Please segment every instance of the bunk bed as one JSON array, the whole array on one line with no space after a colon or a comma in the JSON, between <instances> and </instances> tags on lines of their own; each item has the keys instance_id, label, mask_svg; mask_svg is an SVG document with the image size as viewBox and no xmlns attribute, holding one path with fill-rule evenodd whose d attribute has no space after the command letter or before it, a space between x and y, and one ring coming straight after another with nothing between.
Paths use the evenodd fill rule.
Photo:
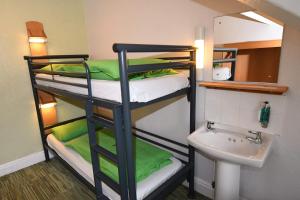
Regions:
<instances>
[{"instance_id":1,"label":"bunk bed","mask_svg":"<svg viewBox=\"0 0 300 200\"><path fill-rule=\"evenodd\" d=\"M237 55L238 49L236 48L225 48L221 47L217 48L215 47L213 51L214 51L214 57L217 56L219 58L215 59L215 57L213 60L213 64L214 68L220 66L222 67L222 64L226 64L225 67L229 67L230 69L230 78L227 80L234 81L236 70Z\"/></svg>"},{"instance_id":2,"label":"bunk bed","mask_svg":"<svg viewBox=\"0 0 300 200\"><path fill-rule=\"evenodd\" d=\"M147 199L163 199L186 179L189 184L189 196L194 197L194 151L193 147L148 131L143 130L132 126L131 111L138 108L179 96L186 95L190 105L190 134L195 130L195 103L196 97L195 48L191 46L159 45L129 44L113 44L113 50L118 56L120 80L112 83L105 81L96 81L92 79L90 69L87 63L89 55L60 55L38 56L23 56L27 60L35 104L46 161L49 161L49 151L53 152L65 166L71 170L80 180L96 193L96 199L120 199L124 200ZM39 102L38 90L60 97L67 97L82 101L85 105L86 116L78 117L45 127L43 123ZM133 136L173 153L170 164L155 172L145 179L137 184L135 174L135 165L133 143ZM50 129L72 123L86 118L91 159L91 164L87 162L75 152L67 148L51 134ZM137 94L133 99L131 95L136 87L141 91L146 89L135 84L127 78L130 74L150 71L160 69L184 69L189 71L188 75L180 74L140 81L143 82L149 92L144 95L148 98L139 99ZM165 53L169 52L184 53L189 55L160 58L171 62L133 65L128 64L127 53L154 53ZM98 144L96 134L97 124L114 131L116 146L116 152L112 153ZM61 72L51 71L45 72L42 67L55 64L78 64L83 66L84 73ZM99 161L99 156L108 159L118 167L118 181L114 180L100 170ZM112 110L113 115L111 119L93 111L98 106ZM107 87L113 87L120 91L113 96L108 96ZM156 92L151 92L151 86L161 88Z\"/></svg>"}]
</instances>

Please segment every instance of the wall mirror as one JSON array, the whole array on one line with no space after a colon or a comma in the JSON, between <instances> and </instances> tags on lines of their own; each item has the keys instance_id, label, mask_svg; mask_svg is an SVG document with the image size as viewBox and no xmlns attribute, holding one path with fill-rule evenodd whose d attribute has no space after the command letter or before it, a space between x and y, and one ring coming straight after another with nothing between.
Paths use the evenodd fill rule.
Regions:
<instances>
[{"instance_id":1,"label":"wall mirror","mask_svg":"<svg viewBox=\"0 0 300 200\"><path fill-rule=\"evenodd\" d=\"M213 79L215 81L224 81L257 82L277 83L278 75L283 31L283 27L282 23L255 11L250 11L241 13L218 17L214 21L214 42Z\"/></svg>"}]
</instances>

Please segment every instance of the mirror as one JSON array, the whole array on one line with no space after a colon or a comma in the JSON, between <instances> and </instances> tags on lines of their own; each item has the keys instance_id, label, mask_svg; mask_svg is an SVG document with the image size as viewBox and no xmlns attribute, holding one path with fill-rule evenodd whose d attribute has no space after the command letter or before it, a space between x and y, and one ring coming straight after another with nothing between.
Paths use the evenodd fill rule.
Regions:
<instances>
[{"instance_id":1,"label":"mirror","mask_svg":"<svg viewBox=\"0 0 300 200\"><path fill-rule=\"evenodd\" d=\"M215 18L214 23L214 43L213 78L214 81L225 81L262 82L277 83L279 68L280 56L283 31L283 27L280 22L271 19L271 18L253 11L249 11L228 16L223 16Z\"/></svg>"}]
</instances>

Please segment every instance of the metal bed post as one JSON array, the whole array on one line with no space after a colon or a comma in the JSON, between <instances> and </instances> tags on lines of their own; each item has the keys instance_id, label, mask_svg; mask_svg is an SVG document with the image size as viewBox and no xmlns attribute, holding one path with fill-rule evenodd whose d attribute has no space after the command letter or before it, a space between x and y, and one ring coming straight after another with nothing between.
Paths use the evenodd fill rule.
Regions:
<instances>
[{"instance_id":1,"label":"metal bed post","mask_svg":"<svg viewBox=\"0 0 300 200\"><path fill-rule=\"evenodd\" d=\"M122 108L121 106L117 106L113 108L114 130L116 141L116 147L118 158L118 169L119 179L120 191L121 189L120 195L122 200L127 200L129 199L128 192L127 183L126 164L126 146L123 141L125 141L124 138L123 126L122 121L123 117L122 112Z\"/></svg>"},{"instance_id":2,"label":"metal bed post","mask_svg":"<svg viewBox=\"0 0 300 200\"><path fill-rule=\"evenodd\" d=\"M95 129L95 123L93 119L93 98L92 93L91 80L89 68L85 61L83 63L85 68L88 90L88 97L86 103L86 113L88 129L89 143L90 144L91 156L93 171L94 181L95 185L96 197L97 200L109 199L103 194L101 182L97 175L100 170L100 166L98 154L95 150L95 148L97 145L97 138Z\"/></svg>"},{"instance_id":3,"label":"metal bed post","mask_svg":"<svg viewBox=\"0 0 300 200\"><path fill-rule=\"evenodd\" d=\"M42 143L44 153L45 157L45 160L48 161L50 160L49 153L49 152L46 146L46 136L44 130L44 124L41 112L39 103L39 99L37 90L34 85L35 85L34 74L32 70L32 59L28 59L27 61L29 69L31 84L34 98L36 111L37 113L38 120L40 132Z\"/></svg>"},{"instance_id":4,"label":"metal bed post","mask_svg":"<svg viewBox=\"0 0 300 200\"><path fill-rule=\"evenodd\" d=\"M230 80L234 81L235 74L236 68L236 63L237 49L233 50L232 51L232 58L236 59L234 60L236 61L231 62L231 75Z\"/></svg>"},{"instance_id":5,"label":"metal bed post","mask_svg":"<svg viewBox=\"0 0 300 200\"><path fill-rule=\"evenodd\" d=\"M196 72L195 63L191 63L193 64L190 64L190 88L189 92L190 108L190 134L194 132L195 130L195 122L196 102ZM189 184L189 191L188 195L190 198L194 198L195 197L194 184L194 175L195 155L195 151L193 146L189 145L189 160L190 168L188 180ZM195 50L190 52L191 60L191 61L195 61L196 59L196 52Z\"/></svg>"},{"instance_id":6,"label":"metal bed post","mask_svg":"<svg viewBox=\"0 0 300 200\"><path fill-rule=\"evenodd\" d=\"M132 200L136 200L136 189L135 170L135 166L132 141L132 132L131 128L132 124L131 119L130 96L129 85L128 77L128 73L127 69L128 69L126 54L127 52L126 50L122 50L118 52L119 68L120 74L121 92L122 98L123 118L124 128L126 147L127 169L128 180L129 194L129 199Z\"/></svg>"}]
</instances>

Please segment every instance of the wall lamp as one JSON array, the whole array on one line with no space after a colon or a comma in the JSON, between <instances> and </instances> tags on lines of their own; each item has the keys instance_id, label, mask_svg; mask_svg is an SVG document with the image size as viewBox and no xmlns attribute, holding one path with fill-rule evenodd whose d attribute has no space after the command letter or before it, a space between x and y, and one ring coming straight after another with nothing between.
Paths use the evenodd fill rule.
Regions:
<instances>
[{"instance_id":1,"label":"wall lamp","mask_svg":"<svg viewBox=\"0 0 300 200\"><path fill-rule=\"evenodd\" d=\"M26 21L26 26L27 30L28 38L29 43L46 43L47 41L47 36L44 31L43 24L39 22L35 21L28 21L27 23Z\"/></svg>"},{"instance_id":2,"label":"wall lamp","mask_svg":"<svg viewBox=\"0 0 300 200\"><path fill-rule=\"evenodd\" d=\"M44 30L43 24L41 22L35 21L28 21L27 23L26 21L26 26L30 51L30 52L32 56L36 56L47 55L47 36ZM44 108L44 109L53 107L56 105L56 101L54 97L53 96L41 91L38 91L39 100L40 104L40 108ZM37 63L40 60L36 60Z\"/></svg>"},{"instance_id":3,"label":"wall lamp","mask_svg":"<svg viewBox=\"0 0 300 200\"><path fill-rule=\"evenodd\" d=\"M40 108L50 108L55 106L56 105L56 101L54 97L53 96L46 93L42 91L38 91L39 100L40 106Z\"/></svg>"},{"instance_id":4,"label":"wall lamp","mask_svg":"<svg viewBox=\"0 0 300 200\"><path fill-rule=\"evenodd\" d=\"M196 52L196 68L198 69L197 76L197 80L203 80L203 75L204 61L205 39L205 28L200 26L196 28L195 35L195 40L194 45L197 49Z\"/></svg>"},{"instance_id":5,"label":"wall lamp","mask_svg":"<svg viewBox=\"0 0 300 200\"><path fill-rule=\"evenodd\" d=\"M33 56L39 56L48 55L47 46L47 36L44 30L43 24L41 22L33 21L28 21L27 23L26 21L26 26L30 50L30 54ZM38 90L39 105L41 112L43 120L44 125L51 125L57 123L57 114L55 104L56 106L56 99L51 95L47 93ZM45 62L48 60L35 60L35 62Z\"/></svg>"}]
</instances>

